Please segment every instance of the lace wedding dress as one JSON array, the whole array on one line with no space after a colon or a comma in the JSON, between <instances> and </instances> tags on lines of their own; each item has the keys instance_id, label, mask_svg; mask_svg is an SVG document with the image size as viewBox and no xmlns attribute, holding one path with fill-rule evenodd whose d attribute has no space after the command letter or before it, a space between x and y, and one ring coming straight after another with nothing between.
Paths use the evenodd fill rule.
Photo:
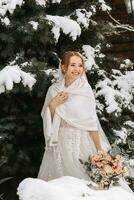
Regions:
<instances>
[{"instance_id":1,"label":"lace wedding dress","mask_svg":"<svg viewBox=\"0 0 134 200\"><path fill-rule=\"evenodd\" d=\"M89 179L85 173L85 172L82 165L79 160L80 158L84 161L88 160L89 155L92 155L96 153L96 149L91 137L90 138L89 132L87 132L71 126L63 120L61 120L61 122L59 132L58 145L50 148L47 148L44 154L38 177L46 181L47 181L63 176L71 176L85 179Z\"/></svg>"}]
</instances>

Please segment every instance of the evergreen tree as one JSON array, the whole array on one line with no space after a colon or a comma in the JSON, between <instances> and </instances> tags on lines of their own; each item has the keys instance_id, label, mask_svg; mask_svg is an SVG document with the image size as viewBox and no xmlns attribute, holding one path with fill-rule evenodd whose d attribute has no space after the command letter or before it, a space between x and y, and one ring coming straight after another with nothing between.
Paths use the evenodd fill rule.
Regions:
<instances>
[{"instance_id":1,"label":"evergreen tree","mask_svg":"<svg viewBox=\"0 0 134 200\"><path fill-rule=\"evenodd\" d=\"M107 36L117 34L116 26L106 19L97 17L111 10L110 5L107 5L105 1L101 0L86 0L82 1L78 0L21 0L15 1L11 0L7 1L2 0L0 4L0 51L1 49L0 58L0 103L1 107L0 118L0 174L1 178L8 176L17 176L22 177L33 176L37 176L45 145L43 136L42 121L40 115L41 108L49 85L56 79L61 56L65 51L72 50L79 51L85 56L86 60L87 76L96 96L97 110L101 123L111 144L114 143L121 148L121 152L128 159L128 163L133 167L134 143L133 138L134 122L132 122L134 115L134 63L128 59L124 60L114 57L106 55L102 52L111 46L107 42ZM133 173L129 179L132 184L132 179Z\"/></svg>"}]
</instances>

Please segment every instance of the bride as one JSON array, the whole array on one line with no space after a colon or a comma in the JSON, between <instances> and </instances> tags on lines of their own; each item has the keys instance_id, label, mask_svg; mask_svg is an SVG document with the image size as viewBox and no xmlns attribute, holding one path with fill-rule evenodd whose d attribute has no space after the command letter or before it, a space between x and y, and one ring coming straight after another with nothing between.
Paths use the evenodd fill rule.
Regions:
<instances>
[{"instance_id":1,"label":"bride","mask_svg":"<svg viewBox=\"0 0 134 200\"><path fill-rule=\"evenodd\" d=\"M54 83L49 87L41 114L43 121L44 134L45 138L46 146L45 151L40 168L38 176L39 179L43 179L45 181L49 181L64 176L70 176L82 179L89 180L89 178L86 173L79 159L86 161L88 157L94 155L99 150L106 152L110 149L110 145L102 129L97 116L96 111L95 99L91 88L87 80L85 73L85 68L84 59L79 52L69 51L64 54L61 61L60 70L60 75L58 81Z\"/></svg>"}]
</instances>

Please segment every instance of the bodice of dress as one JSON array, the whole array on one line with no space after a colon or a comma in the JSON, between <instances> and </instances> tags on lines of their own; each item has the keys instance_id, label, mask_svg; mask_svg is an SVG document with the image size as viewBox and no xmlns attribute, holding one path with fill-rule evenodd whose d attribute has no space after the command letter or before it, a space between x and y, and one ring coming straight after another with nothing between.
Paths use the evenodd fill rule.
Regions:
<instances>
[{"instance_id":1,"label":"bodice of dress","mask_svg":"<svg viewBox=\"0 0 134 200\"><path fill-rule=\"evenodd\" d=\"M74 128L74 127L70 125L63 119L61 119L60 128Z\"/></svg>"}]
</instances>

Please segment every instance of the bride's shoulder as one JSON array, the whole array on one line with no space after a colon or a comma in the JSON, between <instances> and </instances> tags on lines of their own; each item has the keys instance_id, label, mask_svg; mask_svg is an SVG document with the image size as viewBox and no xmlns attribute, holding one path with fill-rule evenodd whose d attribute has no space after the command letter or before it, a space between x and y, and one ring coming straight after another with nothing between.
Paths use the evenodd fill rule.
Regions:
<instances>
[{"instance_id":1,"label":"bride's shoulder","mask_svg":"<svg viewBox=\"0 0 134 200\"><path fill-rule=\"evenodd\" d=\"M60 82L58 81L56 81L52 83L49 88L53 89L54 88L60 85Z\"/></svg>"},{"instance_id":2,"label":"bride's shoulder","mask_svg":"<svg viewBox=\"0 0 134 200\"><path fill-rule=\"evenodd\" d=\"M54 82L49 86L48 91L50 92L57 91L57 87L58 89L60 85L59 81L56 81Z\"/></svg>"}]
</instances>

